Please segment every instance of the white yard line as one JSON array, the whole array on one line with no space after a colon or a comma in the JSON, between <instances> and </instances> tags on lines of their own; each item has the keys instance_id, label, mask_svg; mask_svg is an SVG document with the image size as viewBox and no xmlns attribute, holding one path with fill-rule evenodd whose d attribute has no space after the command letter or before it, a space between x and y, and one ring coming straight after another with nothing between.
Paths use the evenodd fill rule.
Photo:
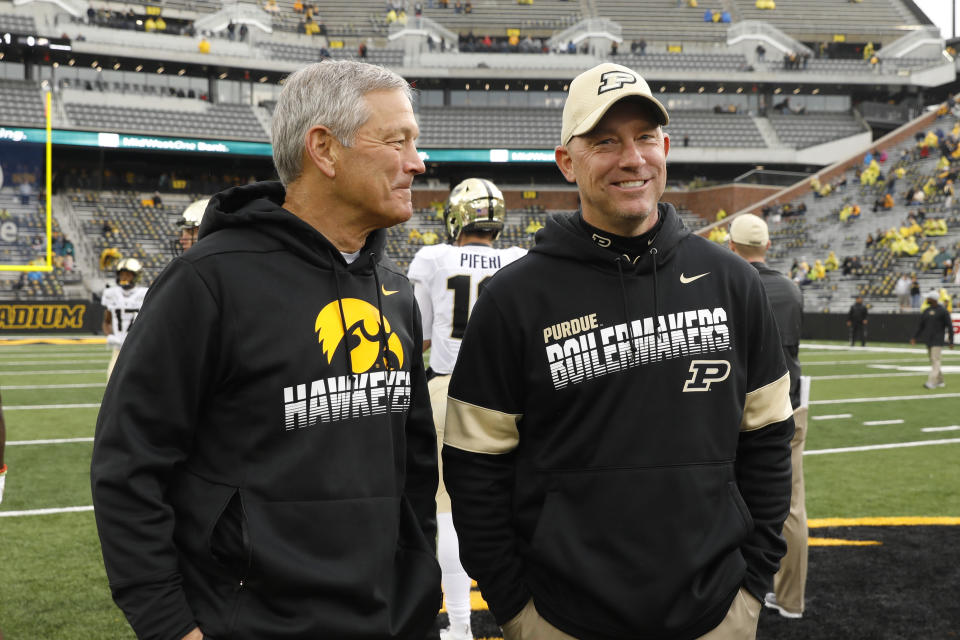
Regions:
<instances>
[{"instance_id":1,"label":"white yard line","mask_svg":"<svg viewBox=\"0 0 960 640\"><path fill-rule=\"evenodd\" d=\"M88 506L83 506L56 508L37 509L33 510L11 511L0 511L0 517L17 517L22 516L45 515L75 512L86 512L93 511L93 505Z\"/></svg>"},{"instance_id":2,"label":"white yard line","mask_svg":"<svg viewBox=\"0 0 960 640\"><path fill-rule=\"evenodd\" d=\"M878 353L922 353L926 354L926 349L922 347L909 346L901 347L853 347L846 345L836 345L808 344L802 343L798 346L803 349L821 349L825 351L843 351L853 353L863 353L867 352ZM944 355L948 354L945 350Z\"/></svg>"},{"instance_id":3,"label":"white yard line","mask_svg":"<svg viewBox=\"0 0 960 640\"><path fill-rule=\"evenodd\" d=\"M900 424L904 423L904 419L895 419L891 420L886 420L868 421L862 422L866 426L878 426L885 425Z\"/></svg>"},{"instance_id":4,"label":"white yard line","mask_svg":"<svg viewBox=\"0 0 960 640\"><path fill-rule=\"evenodd\" d=\"M0 367L34 365L63 365L99 363L108 363L109 357L105 356L101 358L73 360L37 360L15 361L8 361L0 360ZM4 372L1 368L0 372Z\"/></svg>"},{"instance_id":5,"label":"white yard line","mask_svg":"<svg viewBox=\"0 0 960 640\"><path fill-rule=\"evenodd\" d=\"M849 360L845 361L801 361L802 367L826 365L832 366L835 365L865 365L869 366L875 363L925 364L929 365L929 359L899 358L894 358L892 359Z\"/></svg>"},{"instance_id":6,"label":"white yard line","mask_svg":"<svg viewBox=\"0 0 960 640\"><path fill-rule=\"evenodd\" d=\"M2 385L2 391L13 390L29 390L52 389L90 388L103 387L106 385L106 381L101 383L86 383L64 384L34 385Z\"/></svg>"},{"instance_id":7,"label":"white yard line","mask_svg":"<svg viewBox=\"0 0 960 640\"><path fill-rule=\"evenodd\" d=\"M913 400L929 400L955 398L960 397L960 393L947 393L945 394L917 395L905 396L878 397L866 398L853 398L829 400L813 400L809 401L809 405L825 405L855 403L883 402L890 401Z\"/></svg>"},{"instance_id":8,"label":"white yard line","mask_svg":"<svg viewBox=\"0 0 960 640\"><path fill-rule=\"evenodd\" d=\"M837 453L845 453L911 447L960 443L960 438L954 439L930 440L896 443L873 445L815 450L804 451L804 455L813 455Z\"/></svg>"},{"instance_id":9,"label":"white yard line","mask_svg":"<svg viewBox=\"0 0 960 640\"><path fill-rule=\"evenodd\" d=\"M950 425L952 426L936 427L929 427L920 429L923 432L932 432L951 431L960 430L960 426L956 425Z\"/></svg>"},{"instance_id":10,"label":"white yard line","mask_svg":"<svg viewBox=\"0 0 960 640\"><path fill-rule=\"evenodd\" d=\"M82 404L62 404L40 405L18 405L4 406L3 411L30 410L68 409L87 408L96 408L100 407L100 403L84 403Z\"/></svg>"},{"instance_id":11,"label":"white yard line","mask_svg":"<svg viewBox=\"0 0 960 640\"><path fill-rule=\"evenodd\" d=\"M44 439L40 440L18 441L7 441L6 446L29 445L56 444L71 443L78 443L93 442L93 437L83 437L81 438Z\"/></svg>"},{"instance_id":12,"label":"white yard line","mask_svg":"<svg viewBox=\"0 0 960 640\"><path fill-rule=\"evenodd\" d=\"M852 417L852 414L835 414L819 416L811 416L811 419L817 421L824 420L841 419L848 418Z\"/></svg>"},{"instance_id":13,"label":"white yard line","mask_svg":"<svg viewBox=\"0 0 960 640\"><path fill-rule=\"evenodd\" d=\"M95 352L78 353L74 352L68 353L47 353L43 354L35 353L6 353L0 350L0 363L6 363L18 358L28 358L46 362L52 360L60 359L68 357L107 357L111 353L103 350Z\"/></svg>"},{"instance_id":14,"label":"white yard line","mask_svg":"<svg viewBox=\"0 0 960 640\"><path fill-rule=\"evenodd\" d=\"M87 370L45 370L23 371L4 371L0 370L0 376L5 375L14 375L18 376L27 375L66 375L99 373L106 374L106 365L102 368Z\"/></svg>"},{"instance_id":15,"label":"white yard line","mask_svg":"<svg viewBox=\"0 0 960 640\"><path fill-rule=\"evenodd\" d=\"M887 378L892 377L919 376L926 377L928 371L918 371L916 372L899 372L872 374L852 374L840 375L818 376L811 376L811 381L849 379L870 378ZM925 369L929 370L929 366Z\"/></svg>"}]
</instances>

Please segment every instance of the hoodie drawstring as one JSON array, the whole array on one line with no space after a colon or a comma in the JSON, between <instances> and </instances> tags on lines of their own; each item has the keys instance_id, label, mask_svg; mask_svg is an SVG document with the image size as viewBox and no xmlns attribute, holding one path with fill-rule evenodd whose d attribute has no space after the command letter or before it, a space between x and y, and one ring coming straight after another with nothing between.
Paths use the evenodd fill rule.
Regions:
<instances>
[{"instance_id":1,"label":"hoodie drawstring","mask_svg":"<svg viewBox=\"0 0 960 640\"><path fill-rule=\"evenodd\" d=\"M386 336L387 329L383 313L382 288L378 275L378 268L377 255L373 252L369 253L374 277L377 299L377 307L379 315L380 325L380 331L378 337L380 343L383 356L383 364L385 372L388 368L387 356L389 348ZM391 414L391 406L392 394L386 394L387 404L387 412Z\"/></svg>"},{"instance_id":2,"label":"hoodie drawstring","mask_svg":"<svg viewBox=\"0 0 960 640\"><path fill-rule=\"evenodd\" d=\"M624 312L625 321L627 325L629 338L630 342L631 352L635 354L637 350L635 342L635 337L632 328L632 323L629 312L627 294L626 290L622 263L626 258L626 256L617 256L615 261L618 269Z\"/></svg>"},{"instance_id":3,"label":"hoodie drawstring","mask_svg":"<svg viewBox=\"0 0 960 640\"><path fill-rule=\"evenodd\" d=\"M637 349L635 342L635 335L632 328L632 323L629 310L628 299L623 268L623 262L629 262L629 257L624 255L620 255L614 260L617 266L621 290L625 321L627 325L631 349L632 353L636 353ZM658 323L660 318L657 273L657 262L658 248L652 247L648 250L652 260L654 321L654 335L655 341L660 341L661 334Z\"/></svg>"},{"instance_id":4,"label":"hoodie drawstring","mask_svg":"<svg viewBox=\"0 0 960 640\"><path fill-rule=\"evenodd\" d=\"M351 351L348 336L348 331L345 319L345 314L343 306L343 298L339 278L339 267L335 256L332 256L333 271L337 296L337 300L343 333L343 339L348 366L348 377L350 384L348 403L348 415L352 416L352 406L354 373L353 369Z\"/></svg>"},{"instance_id":5,"label":"hoodie drawstring","mask_svg":"<svg viewBox=\"0 0 960 640\"><path fill-rule=\"evenodd\" d=\"M650 247L649 254L651 255L653 266L653 286L654 308L654 322L658 323L660 318L657 282L657 261L658 249L655 247ZM655 327L655 340L659 341L660 336L659 327Z\"/></svg>"}]
</instances>

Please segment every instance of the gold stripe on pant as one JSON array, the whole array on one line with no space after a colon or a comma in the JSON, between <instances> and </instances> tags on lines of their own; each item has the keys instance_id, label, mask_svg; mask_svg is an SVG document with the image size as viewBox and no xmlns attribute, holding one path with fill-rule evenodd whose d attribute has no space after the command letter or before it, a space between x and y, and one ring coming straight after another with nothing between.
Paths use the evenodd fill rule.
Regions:
<instances>
[{"instance_id":1,"label":"gold stripe on pant","mask_svg":"<svg viewBox=\"0 0 960 640\"><path fill-rule=\"evenodd\" d=\"M808 410L805 406L794 411L795 433L791 442L792 488L790 510L783 527L783 535L787 544L787 554L781 559L780 568L774 577L774 591L778 605L792 613L803 613L804 609L808 562L808 531L802 458L807 430Z\"/></svg>"}]
</instances>

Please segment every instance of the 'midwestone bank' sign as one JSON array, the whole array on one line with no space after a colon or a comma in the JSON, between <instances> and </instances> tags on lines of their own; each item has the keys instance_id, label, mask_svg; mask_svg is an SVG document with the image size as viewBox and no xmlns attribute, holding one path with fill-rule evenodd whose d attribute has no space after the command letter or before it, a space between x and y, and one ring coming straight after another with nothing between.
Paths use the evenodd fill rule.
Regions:
<instances>
[{"instance_id":1,"label":"'midwestone bank' sign","mask_svg":"<svg viewBox=\"0 0 960 640\"><path fill-rule=\"evenodd\" d=\"M83 332L94 333L101 329L103 306L84 301L65 301L67 302L40 303L0 302L0 332L68 332L72 333Z\"/></svg>"}]
</instances>

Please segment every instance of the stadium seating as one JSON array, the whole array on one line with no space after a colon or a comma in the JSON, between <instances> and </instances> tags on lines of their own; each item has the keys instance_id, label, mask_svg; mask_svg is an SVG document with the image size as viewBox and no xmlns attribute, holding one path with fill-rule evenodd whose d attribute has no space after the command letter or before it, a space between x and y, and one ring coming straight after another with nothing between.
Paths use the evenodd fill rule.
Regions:
<instances>
[{"instance_id":1,"label":"stadium seating","mask_svg":"<svg viewBox=\"0 0 960 640\"><path fill-rule=\"evenodd\" d=\"M802 115L785 115L770 113L768 118L781 142L799 149L857 134L864 131L864 126L852 115L848 113L809 113Z\"/></svg>"},{"instance_id":2,"label":"stadium seating","mask_svg":"<svg viewBox=\"0 0 960 640\"><path fill-rule=\"evenodd\" d=\"M0 121L4 124L41 128L46 126L45 109L41 93L36 84L27 82L8 80L0 80Z\"/></svg>"},{"instance_id":3,"label":"stadium seating","mask_svg":"<svg viewBox=\"0 0 960 640\"><path fill-rule=\"evenodd\" d=\"M13 186L5 186L0 191L0 212L6 212L6 217L17 225L17 241L0 245L0 265L41 265L46 263L46 221L36 197L32 197L30 204L22 204L19 195ZM6 299L43 301L64 299L64 282L78 282L80 275L79 269L68 274L60 265L50 272L34 272L0 271L0 298ZM55 234L60 232L60 226L53 219L52 230Z\"/></svg>"},{"instance_id":4,"label":"stadium seating","mask_svg":"<svg viewBox=\"0 0 960 640\"><path fill-rule=\"evenodd\" d=\"M754 0L731 0L735 20L761 20L771 24L799 40L823 39L839 32L847 35L849 39L895 39L904 34L900 28L903 24L915 24L917 19L899 0L873 0L869 2L852 3L847 0L787 0L776 3L776 9L772 11L756 8Z\"/></svg>"},{"instance_id":5,"label":"stadium seating","mask_svg":"<svg viewBox=\"0 0 960 640\"><path fill-rule=\"evenodd\" d=\"M32 15L20 13L16 14L0 13L0 33L8 33L6 32L25 34L33 34L37 33L36 22Z\"/></svg>"},{"instance_id":6,"label":"stadium seating","mask_svg":"<svg viewBox=\"0 0 960 640\"><path fill-rule=\"evenodd\" d=\"M178 135L187 136L264 141L269 137L249 105L211 104L204 112L181 111L169 109L131 108L100 104L68 103L64 104L67 117L75 127L97 130L106 127L119 132L127 132L169 134L175 131Z\"/></svg>"}]
</instances>

